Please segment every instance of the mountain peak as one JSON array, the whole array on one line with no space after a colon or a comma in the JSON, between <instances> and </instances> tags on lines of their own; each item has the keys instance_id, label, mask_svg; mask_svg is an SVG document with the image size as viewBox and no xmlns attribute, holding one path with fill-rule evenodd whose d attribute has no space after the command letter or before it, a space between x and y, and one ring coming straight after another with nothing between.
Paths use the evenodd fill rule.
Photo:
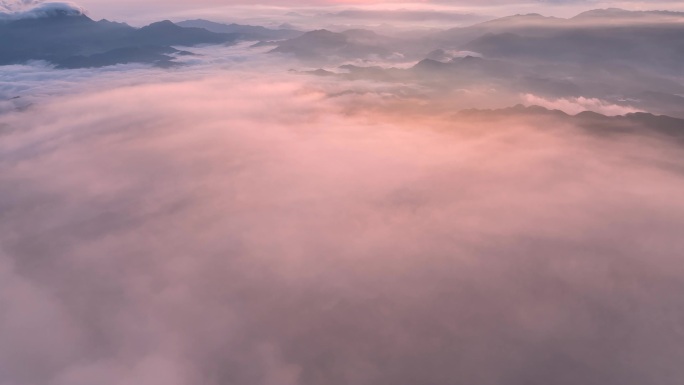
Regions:
<instances>
[{"instance_id":1,"label":"mountain peak","mask_svg":"<svg viewBox=\"0 0 684 385\"><path fill-rule=\"evenodd\" d=\"M176 24L175 24L169 20L164 20L162 21L156 22L149 25L147 26L150 27L176 27Z\"/></svg>"},{"instance_id":2,"label":"mountain peak","mask_svg":"<svg viewBox=\"0 0 684 385\"><path fill-rule=\"evenodd\" d=\"M70 3L62 2L47 2L28 7L21 8L15 11L4 12L0 12L0 19L11 20L33 19L54 18L79 17L85 17L86 13L85 9Z\"/></svg>"},{"instance_id":3,"label":"mountain peak","mask_svg":"<svg viewBox=\"0 0 684 385\"><path fill-rule=\"evenodd\" d=\"M310 36L333 36L340 35L336 33L325 29L319 29L317 30L310 31L306 33L305 34L305 35Z\"/></svg>"},{"instance_id":4,"label":"mountain peak","mask_svg":"<svg viewBox=\"0 0 684 385\"><path fill-rule=\"evenodd\" d=\"M183 28L168 20L163 20L163 21L152 23L140 29L142 30L152 32L161 33L165 33L183 29Z\"/></svg>"},{"instance_id":5,"label":"mountain peak","mask_svg":"<svg viewBox=\"0 0 684 385\"><path fill-rule=\"evenodd\" d=\"M609 18L610 19L640 19L658 17L684 18L684 13L672 11L632 11L619 8L608 8L604 9L597 9L584 12L572 18L573 20Z\"/></svg>"},{"instance_id":6,"label":"mountain peak","mask_svg":"<svg viewBox=\"0 0 684 385\"><path fill-rule=\"evenodd\" d=\"M350 30L343 31L342 34L352 37L359 38L375 38L379 36L376 32L370 30L364 29L348 29Z\"/></svg>"},{"instance_id":7,"label":"mountain peak","mask_svg":"<svg viewBox=\"0 0 684 385\"><path fill-rule=\"evenodd\" d=\"M310 31L299 37L292 40L306 41L317 44L323 43L330 44L345 44L347 41L347 36L343 34L339 33L332 32L326 29L320 29L318 30Z\"/></svg>"},{"instance_id":8,"label":"mountain peak","mask_svg":"<svg viewBox=\"0 0 684 385\"><path fill-rule=\"evenodd\" d=\"M422 71L422 70L431 71L438 69L449 68L448 62L446 63L432 59L427 58L422 60L413 66L412 69Z\"/></svg>"},{"instance_id":9,"label":"mountain peak","mask_svg":"<svg viewBox=\"0 0 684 385\"><path fill-rule=\"evenodd\" d=\"M602 17L613 17L618 16L622 17L627 16L631 16L635 14L634 12L619 8L607 8L605 9L596 9L583 12L574 17L573 19L589 18Z\"/></svg>"}]
</instances>

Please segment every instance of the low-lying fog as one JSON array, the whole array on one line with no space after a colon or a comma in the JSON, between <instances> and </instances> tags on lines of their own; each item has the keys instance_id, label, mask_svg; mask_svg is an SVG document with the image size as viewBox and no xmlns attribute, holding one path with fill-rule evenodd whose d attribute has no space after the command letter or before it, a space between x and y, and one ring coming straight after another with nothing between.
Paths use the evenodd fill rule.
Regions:
<instances>
[{"instance_id":1,"label":"low-lying fog","mask_svg":"<svg viewBox=\"0 0 684 385\"><path fill-rule=\"evenodd\" d=\"M205 67L189 79L183 71L142 69L65 81L66 71L33 86L46 87L45 96L0 116L0 385L172 385L199 384L264 385L431 384L678 385L684 375L684 265L680 262L684 245L684 149L681 141L645 129L621 132L582 127L565 115L501 113L492 115L458 114L446 95L437 101L403 85L334 80L272 70L247 62Z\"/></svg>"}]
</instances>

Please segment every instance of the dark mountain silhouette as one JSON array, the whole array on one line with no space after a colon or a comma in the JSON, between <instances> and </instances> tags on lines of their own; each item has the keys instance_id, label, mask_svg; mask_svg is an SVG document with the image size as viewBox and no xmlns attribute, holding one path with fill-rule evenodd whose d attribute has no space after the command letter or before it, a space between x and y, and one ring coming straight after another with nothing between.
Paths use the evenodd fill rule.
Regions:
<instances>
[{"instance_id":1,"label":"dark mountain silhouette","mask_svg":"<svg viewBox=\"0 0 684 385\"><path fill-rule=\"evenodd\" d=\"M271 29L260 26L242 25L233 23L231 24L224 24L201 19L189 20L176 23L179 26L184 27L201 28L216 33L221 33L238 34L242 40L281 40L295 38L305 33L291 28L275 29Z\"/></svg>"},{"instance_id":2,"label":"dark mountain silhouette","mask_svg":"<svg viewBox=\"0 0 684 385\"><path fill-rule=\"evenodd\" d=\"M171 47L153 46L137 46L114 49L103 53L93 54L88 56L80 55L71 56L67 58L61 59L56 62L58 68L67 68L71 69L101 67L118 64L141 63L145 63L152 64L158 67L168 68L173 67L178 65L170 55L193 55L185 51L180 51Z\"/></svg>"},{"instance_id":3,"label":"dark mountain silhouette","mask_svg":"<svg viewBox=\"0 0 684 385\"><path fill-rule=\"evenodd\" d=\"M354 20L388 20L400 22L424 22L428 21L459 22L477 22L482 21L485 17L475 14L451 12L440 10L428 10L424 11L416 10L380 10L358 9L350 9L332 13L326 13L321 16Z\"/></svg>"},{"instance_id":4,"label":"dark mountain silhouette","mask_svg":"<svg viewBox=\"0 0 684 385\"><path fill-rule=\"evenodd\" d=\"M138 29L122 23L116 23L105 20L95 21L82 14L52 13L44 17L0 21L0 65L19 64L32 60L44 60L62 67L74 68L85 67L97 67L130 62L157 64L167 66L173 59L169 54L177 52L170 46L191 46L201 44L210 44L233 43L237 38L237 34L220 34L197 28L182 28L167 20Z\"/></svg>"},{"instance_id":5,"label":"dark mountain silhouette","mask_svg":"<svg viewBox=\"0 0 684 385\"><path fill-rule=\"evenodd\" d=\"M336 75L349 80L367 80L387 82L392 82L413 81L414 79L410 73L403 69L391 68L385 68L378 66L361 66L351 65L347 64L339 67L343 72ZM311 73L315 75L317 73Z\"/></svg>"},{"instance_id":6,"label":"dark mountain silhouette","mask_svg":"<svg viewBox=\"0 0 684 385\"><path fill-rule=\"evenodd\" d=\"M469 28L481 28L496 29L501 28L506 29L522 27L523 28L527 28L535 26L547 26L553 24L561 24L567 21L561 18L544 16L537 13L531 13L529 14L518 14L504 17L480 23L472 27L466 27Z\"/></svg>"},{"instance_id":7,"label":"dark mountain silhouette","mask_svg":"<svg viewBox=\"0 0 684 385\"><path fill-rule=\"evenodd\" d=\"M459 111L455 118L496 119L503 117L509 117L525 119L529 118L533 119L546 118L570 122L594 135L636 134L641 135L662 135L684 143L684 119L681 119L663 115L656 115L648 113L634 113L618 116L608 116L590 111L585 111L575 115L571 115L559 110L550 110L540 106L529 106L518 105L508 108L492 110L472 109Z\"/></svg>"},{"instance_id":8,"label":"dark mountain silhouette","mask_svg":"<svg viewBox=\"0 0 684 385\"><path fill-rule=\"evenodd\" d=\"M509 16L463 28L456 28L434 34L428 38L426 43L434 48L472 50L493 57L523 58L563 62L580 62L584 64L612 64L617 61L627 62L631 65L655 67L654 69L680 73L684 68L684 13L661 11L640 12L617 9L606 9L585 12L570 19L553 18L535 14Z\"/></svg>"},{"instance_id":9,"label":"dark mountain silhouette","mask_svg":"<svg viewBox=\"0 0 684 385\"><path fill-rule=\"evenodd\" d=\"M596 98L672 116L684 117L684 110L680 95L684 95L684 86L679 80L684 73L684 13L664 11L629 11L618 9L591 10L569 19L547 17L537 14L510 16L463 28L456 28L436 33L423 40L424 50L423 57L443 63L421 62L416 68L423 79L448 76L460 85L467 84L469 79L456 76L465 73L480 76L479 81L501 80L498 85L518 93L530 93L551 98L580 97ZM511 76L508 82L494 71L467 72L450 65L451 52L472 52L486 60L502 63L500 67Z\"/></svg>"},{"instance_id":10,"label":"dark mountain silhouette","mask_svg":"<svg viewBox=\"0 0 684 385\"><path fill-rule=\"evenodd\" d=\"M291 54L301 59L315 61L330 61L330 60L367 58L374 55L380 57L389 57L394 52L392 48L393 39L379 35L374 32L365 30L350 30L340 33L332 32L324 29L308 32L299 37L281 42L270 52Z\"/></svg>"},{"instance_id":11,"label":"dark mountain silhouette","mask_svg":"<svg viewBox=\"0 0 684 385\"><path fill-rule=\"evenodd\" d=\"M497 33L510 32L528 35L531 34L542 35L550 29L568 29L591 26L598 27L619 23L624 24L637 22L656 25L664 23L679 23L684 21L684 12L660 11L631 11L615 8L591 10L581 13L569 19L553 17L548 17L535 13L514 15L495 19L465 27L459 27L435 33L432 38L443 42L455 41L459 42L488 33Z\"/></svg>"},{"instance_id":12,"label":"dark mountain silhouette","mask_svg":"<svg viewBox=\"0 0 684 385\"><path fill-rule=\"evenodd\" d=\"M232 42L239 36L235 34L214 33L200 28L183 28L167 20L148 25L133 32L132 36L137 40L139 44L162 45L175 45L190 46L200 44L219 44L228 42Z\"/></svg>"},{"instance_id":13,"label":"dark mountain silhouette","mask_svg":"<svg viewBox=\"0 0 684 385\"><path fill-rule=\"evenodd\" d=\"M612 26L579 29L566 29L550 32L544 36L532 36L514 33L488 34L478 38L462 46L463 49L479 52L487 57L579 63L585 65L592 64L595 68L627 63L631 67L666 71L673 74L681 74L684 69L684 24L655 26L647 25Z\"/></svg>"},{"instance_id":14,"label":"dark mountain silhouette","mask_svg":"<svg viewBox=\"0 0 684 385\"><path fill-rule=\"evenodd\" d=\"M446 62L429 59L424 59L411 68L411 72L422 73L427 75L434 74L443 74L451 72L462 74L466 72L479 77L485 76L490 77L504 77L509 78L513 73L513 69L510 64L499 61L470 56L460 58L455 58Z\"/></svg>"},{"instance_id":15,"label":"dark mountain silhouette","mask_svg":"<svg viewBox=\"0 0 684 385\"><path fill-rule=\"evenodd\" d=\"M385 68L378 66L369 66L343 65L338 68L344 72L335 74L346 79L358 80L362 79L367 80L389 82L412 82L439 88L450 88L486 82L498 82L514 78L520 71L517 67L507 63L495 60L491 60L469 56L461 58L455 58L445 62L429 59L424 59L410 68ZM316 76L315 72L307 72Z\"/></svg>"},{"instance_id":16,"label":"dark mountain silhouette","mask_svg":"<svg viewBox=\"0 0 684 385\"><path fill-rule=\"evenodd\" d=\"M592 22L599 21L602 23L618 23L627 21L632 22L643 22L652 23L672 21L684 21L684 12L664 11L632 11L616 8L609 8L607 9L597 9L584 12L570 19L575 22Z\"/></svg>"},{"instance_id":17,"label":"dark mountain silhouette","mask_svg":"<svg viewBox=\"0 0 684 385\"><path fill-rule=\"evenodd\" d=\"M566 24L567 20L553 17L547 17L537 14L527 14L509 16L488 21L465 27L458 27L434 33L426 38L425 44L429 46L434 45L438 48L460 49L461 46L477 38L487 34L494 34L510 32L522 33L533 36L542 35L551 27L559 27Z\"/></svg>"},{"instance_id":18,"label":"dark mountain silhouette","mask_svg":"<svg viewBox=\"0 0 684 385\"><path fill-rule=\"evenodd\" d=\"M643 92L633 95L634 99L639 100L641 106L646 110L651 111L656 110L663 114L680 118L684 118L684 96L652 91L643 91Z\"/></svg>"},{"instance_id":19,"label":"dark mountain silhouette","mask_svg":"<svg viewBox=\"0 0 684 385\"><path fill-rule=\"evenodd\" d=\"M348 43L348 37L340 33L336 33L326 30L316 30L306 33L299 37L288 40L279 44L272 52L285 53L293 54L299 57L306 58L312 58L321 56L338 51L346 47Z\"/></svg>"}]
</instances>

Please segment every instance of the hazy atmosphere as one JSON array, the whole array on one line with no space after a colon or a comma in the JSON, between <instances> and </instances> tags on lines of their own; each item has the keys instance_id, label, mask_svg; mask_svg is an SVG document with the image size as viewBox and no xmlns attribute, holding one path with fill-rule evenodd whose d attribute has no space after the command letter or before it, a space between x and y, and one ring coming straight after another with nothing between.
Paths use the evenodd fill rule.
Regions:
<instances>
[{"instance_id":1,"label":"hazy atmosphere","mask_svg":"<svg viewBox=\"0 0 684 385\"><path fill-rule=\"evenodd\" d=\"M0 1L0 385L418 385L680 385L684 375L684 31L684 7L677 1L262 1L83 1Z\"/></svg>"}]
</instances>

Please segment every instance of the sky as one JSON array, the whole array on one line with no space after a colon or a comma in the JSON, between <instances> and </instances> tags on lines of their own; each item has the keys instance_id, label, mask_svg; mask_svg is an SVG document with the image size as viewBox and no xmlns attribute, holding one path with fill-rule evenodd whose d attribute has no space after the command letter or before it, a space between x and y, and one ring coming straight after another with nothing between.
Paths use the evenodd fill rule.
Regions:
<instances>
[{"instance_id":1,"label":"sky","mask_svg":"<svg viewBox=\"0 0 684 385\"><path fill-rule=\"evenodd\" d=\"M111 1L107 0L82 0L78 3L86 8L96 18L107 18L141 23L155 21L161 16L172 18L181 18L185 16L200 15L226 21L250 19L263 14L283 15L296 9L300 10L327 9L402 9L454 11L495 16L533 12L562 17L568 17L583 11L592 9L614 7L636 10L666 9L671 10L684 10L684 5L681 1L673 0L646 1L640 0L541 0L534 1L508 0L483 1L475 0L418 0L414 1L400 0L285 0L197 0L192 2L181 0L150 0L146 1L130 0Z\"/></svg>"},{"instance_id":2,"label":"sky","mask_svg":"<svg viewBox=\"0 0 684 385\"><path fill-rule=\"evenodd\" d=\"M370 10L433 11L435 16L425 18L415 23L404 23L404 27L411 29L458 27L466 23L457 17L451 22L443 16L450 13L476 15L481 17L467 23L515 14L540 13L548 16L571 17L586 10L614 7L633 10L659 10L663 9L684 11L684 5L681 1L673 0L644 1L640 0L505 0L484 1L464 0L370 0L291 0L287 1L275 0L197 0L192 2L177 0L149 0L145 1L131 0L82 0L71 3L83 8L92 19L104 19L125 22L135 26L141 26L164 19L179 21L195 18L203 18L221 22L236 22L272 26L288 23L303 28L327 28L340 23L340 19L328 18L329 14L345 10ZM0 10L15 9L52 1L36 0L0 0ZM394 22L390 20L374 20L374 25Z\"/></svg>"}]
</instances>

